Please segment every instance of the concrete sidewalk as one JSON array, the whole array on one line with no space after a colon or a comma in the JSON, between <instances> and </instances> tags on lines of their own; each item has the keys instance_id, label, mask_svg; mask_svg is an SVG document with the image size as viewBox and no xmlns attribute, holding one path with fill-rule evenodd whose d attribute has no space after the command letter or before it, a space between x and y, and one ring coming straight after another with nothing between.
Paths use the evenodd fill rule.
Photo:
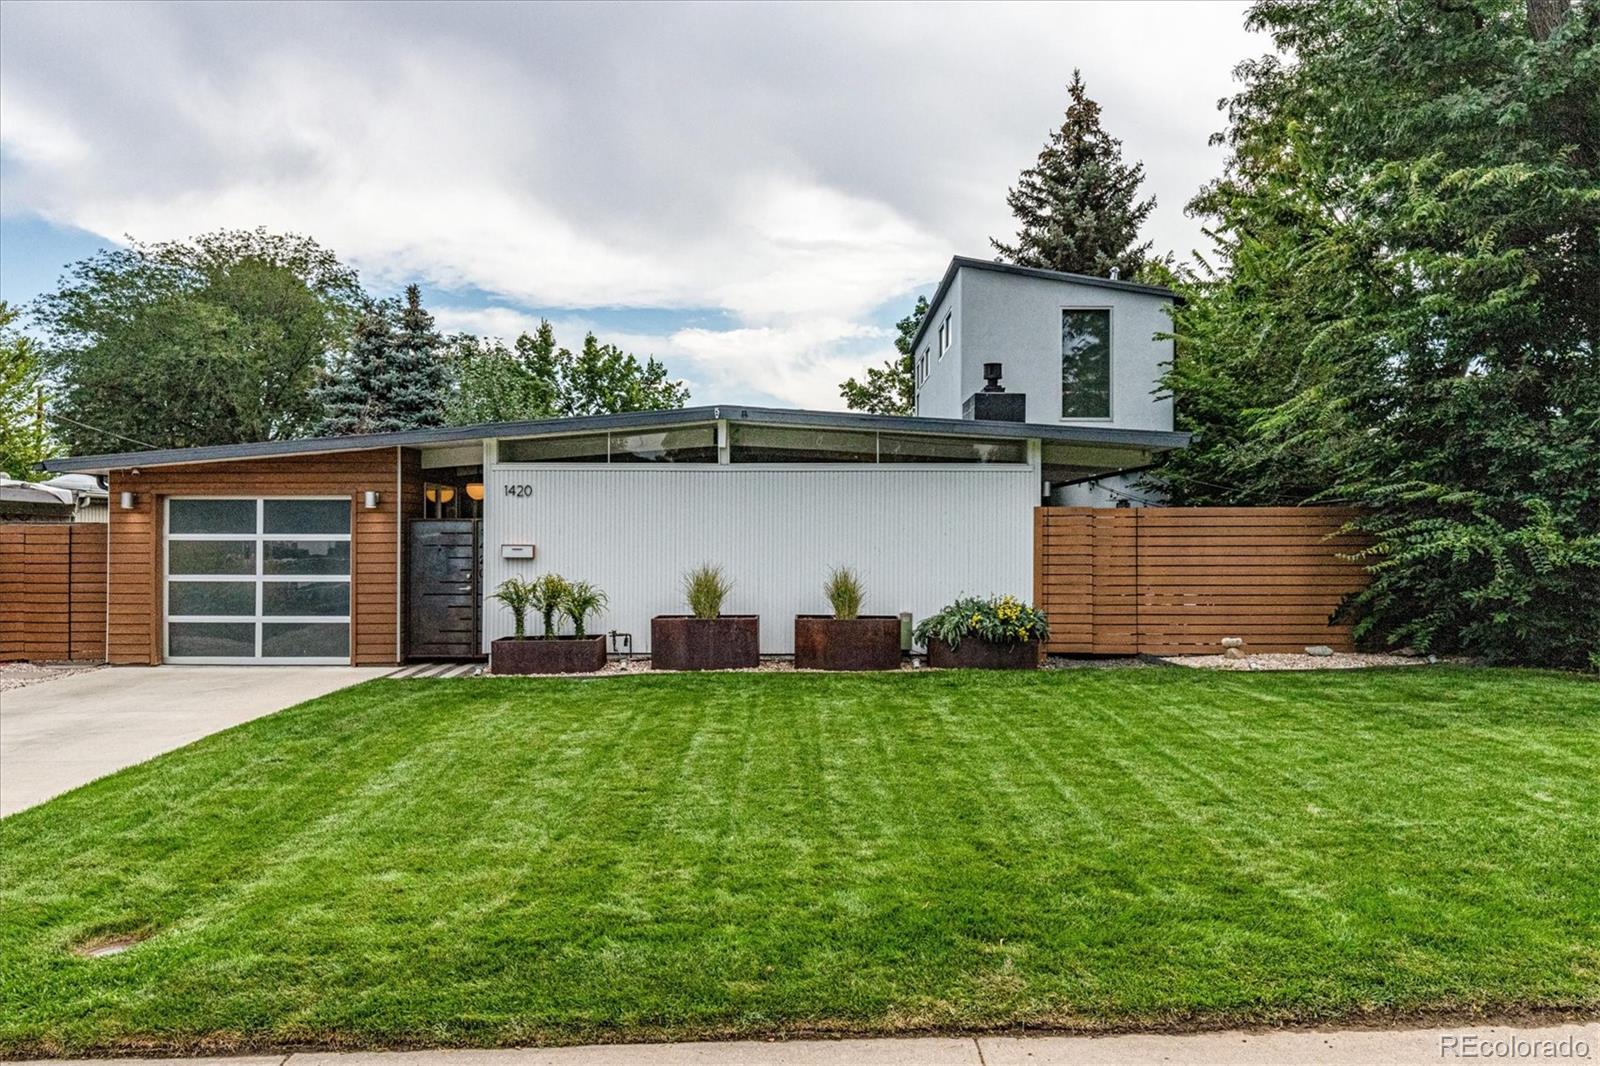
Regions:
<instances>
[{"instance_id":1,"label":"concrete sidewalk","mask_svg":"<svg viewBox=\"0 0 1600 1066\"><path fill-rule=\"evenodd\" d=\"M661 1066L1045 1066L1149 1066L1175 1064L1207 1066L1380 1066L1478 1061L1501 1063L1600 1063L1600 1022L1546 1027L1467 1026L1409 1030L1223 1032L1181 1035L1129 1035L1094 1037L948 1037L584 1046L572 1048L348 1053L310 1052L211 1059L119 1060L120 1065L166 1062L179 1066ZM85 1066L98 1060L76 1060Z\"/></svg>"},{"instance_id":2,"label":"concrete sidewalk","mask_svg":"<svg viewBox=\"0 0 1600 1066\"><path fill-rule=\"evenodd\" d=\"M0 692L0 816L11 814L93 780L221 730L356 683L391 673L393 667L361 668L330 666L248 667L162 666L154 667L106 667Z\"/></svg>"}]
</instances>

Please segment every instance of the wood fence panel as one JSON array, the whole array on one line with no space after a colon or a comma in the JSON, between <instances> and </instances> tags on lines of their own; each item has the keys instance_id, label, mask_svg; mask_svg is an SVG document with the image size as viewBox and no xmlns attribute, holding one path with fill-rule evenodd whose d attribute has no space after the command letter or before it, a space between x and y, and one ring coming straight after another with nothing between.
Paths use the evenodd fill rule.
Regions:
<instances>
[{"instance_id":1,"label":"wood fence panel","mask_svg":"<svg viewBox=\"0 0 1600 1066\"><path fill-rule=\"evenodd\" d=\"M95 523L48 524L44 523L0 523L0 660L103 660L105 654L107 586L107 526Z\"/></svg>"},{"instance_id":2,"label":"wood fence panel","mask_svg":"<svg viewBox=\"0 0 1600 1066\"><path fill-rule=\"evenodd\" d=\"M1241 636L1250 652L1299 651L1314 643L1350 651L1350 626L1329 621L1343 599L1366 583L1365 567L1347 557L1364 543L1338 531L1355 513L1347 508L1167 508L1121 509L1040 507L1035 514L1035 602L1049 614L1052 632L1047 651L1069 654L1201 654L1218 652L1223 636Z\"/></svg>"}]
</instances>

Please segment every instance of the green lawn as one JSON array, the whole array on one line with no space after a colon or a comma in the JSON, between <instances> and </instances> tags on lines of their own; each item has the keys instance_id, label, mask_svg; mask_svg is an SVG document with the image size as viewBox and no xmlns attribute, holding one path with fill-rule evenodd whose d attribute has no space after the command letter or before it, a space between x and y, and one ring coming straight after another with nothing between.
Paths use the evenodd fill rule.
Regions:
<instances>
[{"instance_id":1,"label":"green lawn","mask_svg":"<svg viewBox=\"0 0 1600 1066\"><path fill-rule=\"evenodd\" d=\"M1344 1018L1425 1011L1600 1010L1600 683L1547 673L1437 667L1343 673L1247 674L1165 669L847 677L803 674L372 682L245 725L0 822L0 1050L17 1053L316 1044L484 1044L823 1031L877 1032L1038 1025L1094 1028ZM121 956L78 958L73 946L128 929L154 934Z\"/></svg>"}]
</instances>

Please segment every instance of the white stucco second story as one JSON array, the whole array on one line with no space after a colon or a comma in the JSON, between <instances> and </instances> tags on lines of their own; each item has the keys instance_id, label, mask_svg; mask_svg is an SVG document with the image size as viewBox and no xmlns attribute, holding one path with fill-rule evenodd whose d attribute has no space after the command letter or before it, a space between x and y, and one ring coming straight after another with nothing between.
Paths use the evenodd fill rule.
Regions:
<instances>
[{"instance_id":1,"label":"white stucco second story","mask_svg":"<svg viewBox=\"0 0 1600 1066\"><path fill-rule=\"evenodd\" d=\"M1004 392L1025 395L1025 420L1030 423L1102 425L1114 428L1172 430L1173 402L1158 389L1158 381L1173 357L1173 341L1158 336L1170 331L1169 308L1177 297L1167 289L1123 281L1014 266L984 260L954 257L936 292L912 353L917 416L962 418L969 398L985 389L984 364L1001 363Z\"/></svg>"}]
</instances>

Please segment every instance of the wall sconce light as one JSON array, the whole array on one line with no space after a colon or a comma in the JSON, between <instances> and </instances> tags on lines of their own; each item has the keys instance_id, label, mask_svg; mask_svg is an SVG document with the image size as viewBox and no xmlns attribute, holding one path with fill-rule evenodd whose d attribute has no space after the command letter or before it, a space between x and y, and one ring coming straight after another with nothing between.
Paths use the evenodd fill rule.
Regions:
<instances>
[{"instance_id":1,"label":"wall sconce light","mask_svg":"<svg viewBox=\"0 0 1600 1066\"><path fill-rule=\"evenodd\" d=\"M131 491L123 491L120 493L119 504L121 509L126 510L134 510L136 503L136 494Z\"/></svg>"},{"instance_id":2,"label":"wall sconce light","mask_svg":"<svg viewBox=\"0 0 1600 1066\"><path fill-rule=\"evenodd\" d=\"M373 490L368 490L364 492L364 497L363 501L365 509L374 510L379 507L380 499L380 492Z\"/></svg>"},{"instance_id":3,"label":"wall sconce light","mask_svg":"<svg viewBox=\"0 0 1600 1066\"><path fill-rule=\"evenodd\" d=\"M428 502L442 504L451 502L455 496L455 488L448 486L428 486L425 490L425 497Z\"/></svg>"},{"instance_id":4,"label":"wall sconce light","mask_svg":"<svg viewBox=\"0 0 1600 1066\"><path fill-rule=\"evenodd\" d=\"M465 491L467 496L474 501L482 501L484 497L484 486L482 483L475 482L466 484Z\"/></svg>"}]
</instances>

